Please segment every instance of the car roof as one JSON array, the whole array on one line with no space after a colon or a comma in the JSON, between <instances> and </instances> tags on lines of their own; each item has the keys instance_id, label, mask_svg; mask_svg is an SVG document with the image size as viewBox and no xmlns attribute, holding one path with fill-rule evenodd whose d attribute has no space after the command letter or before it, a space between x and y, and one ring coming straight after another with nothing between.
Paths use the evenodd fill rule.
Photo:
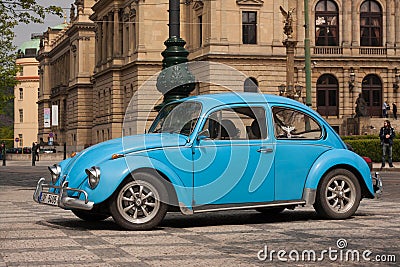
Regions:
<instances>
[{"instance_id":1,"label":"car roof","mask_svg":"<svg viewBox=\"0 0 400 267\"><path fill-rule=\"evenodd\" d=\"M284 97L279 96L275 95L256 93L240 93L232 92L230 93L223 93L207 94L203 95L193 96L183 99L185 101L189 101L191 100L201 102L206 108L212 106L222 105L226 104L245 103L281 103L288 104L292 106L302 107L305 108L306 106L300 102Z\"/></svg>"}]
</instances>

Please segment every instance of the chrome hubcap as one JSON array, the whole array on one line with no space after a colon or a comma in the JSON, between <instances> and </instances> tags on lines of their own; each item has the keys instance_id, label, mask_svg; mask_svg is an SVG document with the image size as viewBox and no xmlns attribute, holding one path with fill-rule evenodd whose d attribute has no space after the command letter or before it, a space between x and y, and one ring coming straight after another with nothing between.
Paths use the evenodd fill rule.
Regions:
<instances>
[{"instance_id":1,"label":"chrome hubcap","mask_svg":"<svg viewBox=\"0 0 400 267\"><path fill-rule=\"evenodd\" d=\"M118 196L118 209L121 215L127 220L133 223L138 224L146 223L155 217L160 207L160 203L158 193L154 186L144 181L132 181L124 186L120 192Z\"/></svg>"},{"instance_id":2,"label":"chrome hubcap","mask_svg":"<svg viewBox=\"0 0 400 267\"><path fill-rule=\"evenodd\" d=\"M335 212L344 213L348 211L354 205L356 196L355 192L355 188L353 182L346 176L336 176L331 179L328 184L326 191L326 198L329 208Z\"/></svg>"}]
</instances>

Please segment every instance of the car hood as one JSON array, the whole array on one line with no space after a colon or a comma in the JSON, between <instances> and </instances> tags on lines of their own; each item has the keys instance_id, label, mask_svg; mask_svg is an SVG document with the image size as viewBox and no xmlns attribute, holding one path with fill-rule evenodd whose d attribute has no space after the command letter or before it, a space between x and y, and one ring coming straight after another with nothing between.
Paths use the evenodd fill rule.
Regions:
<instances>
[{"instance_id":1,"label":"car hood","mask_svg":"<svg viewBox=\"0 0 400 267\"><path fill-rule=\"evenodd\" d=\"M163 148L177 146L184 146L187 142L188 137L179 134L171 133L157 133L155 134L146 134L123 137L124 138L118 138L97 144L86 149L77 154L74 158L69 159L59 164L63 167L61 175L67 175L67 179L70 183L70 186L78 186L77 180L83 181L81 180L86 177L85 169L95 166L99 166L103 161L110 160L113 154L120 154L125 155L131 153L144 151L150 149ZM71 185L71 180L75 180Z\"/></svg>"}]
</instances>

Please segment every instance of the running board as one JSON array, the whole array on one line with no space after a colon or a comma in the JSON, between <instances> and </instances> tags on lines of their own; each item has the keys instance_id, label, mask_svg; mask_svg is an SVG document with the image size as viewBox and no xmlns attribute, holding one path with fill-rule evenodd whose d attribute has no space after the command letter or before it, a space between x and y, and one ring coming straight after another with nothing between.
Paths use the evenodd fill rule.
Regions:
<instances>
[{"instance_id":1,"label":"running board","mask_svg":"<svg viewBox=\"0 0 400 267\"><path fill-rule=\"evenodd\" d=\"M277 201L265 203L254 203L232 204L210 205L198 206L193 209L193 213L199 213L217 211L238 210L245 209L266 208L271 207L275 207L279 206L280 207L298 205L305 205L306 201L302 200L299 200L295 201Z\"/></svg>"}]
</instances>

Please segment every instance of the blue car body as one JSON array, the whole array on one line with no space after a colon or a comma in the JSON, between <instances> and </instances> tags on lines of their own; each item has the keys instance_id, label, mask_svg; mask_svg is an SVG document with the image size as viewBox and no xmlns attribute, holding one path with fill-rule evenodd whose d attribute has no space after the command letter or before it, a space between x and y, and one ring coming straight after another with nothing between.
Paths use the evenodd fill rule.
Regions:
<instances>
[{"instance_id":1,"label":"blue car body","mask_svg":"<svg viewBox=\"0 0 400 267\"><path fill-rule=\"evenodd\" d=\"M139 171L154 170L172 186L174 197L169 204L179 206L182 213L187 214L214 210L266 207L270 205L279 205L288 206L314 204L318 187L321 181L328 173L337 168L348 170L357 178L361 189L361 197L374 198L376 190L368 165L362 157L347 149L346 145L328 123L315 111L299 102L278 96L249 93L229 94L200 95L188 98L180 102L192 102L201 107L192 131L186 135L176 132L153 132L114 139L89 147L76 155L59 163L60 171L56 180L47 184L42 179L34 195L35 201L40 202L43 187L48 186L49 192L59 196L56 205L66 209L75 209L90 210L110 200L129 175ZM256 139L244 138L221 140L209 138L208 133L202 137L202 132L210 121L206 119L218 112L233 109L238 110L241 116L254 116L257 111L263 119L265 137ZM290 137L278 137L276 126L279 114L291 121L290 114L304 118L306 122L296 122L283 128ZM95 165L102 172L97 185L93 188L88 181L88 169ZM295 137L290 131L296 123L307 128L310 122L316 130L310 134L307 130ZM250 115L247 110L249 106L254 107L255 111ZM249 121L247 117L242 122ZM242 129L248 128L245 124ZM241 136L245 136L242 130Z\"/></svg>"}]
</instances>

